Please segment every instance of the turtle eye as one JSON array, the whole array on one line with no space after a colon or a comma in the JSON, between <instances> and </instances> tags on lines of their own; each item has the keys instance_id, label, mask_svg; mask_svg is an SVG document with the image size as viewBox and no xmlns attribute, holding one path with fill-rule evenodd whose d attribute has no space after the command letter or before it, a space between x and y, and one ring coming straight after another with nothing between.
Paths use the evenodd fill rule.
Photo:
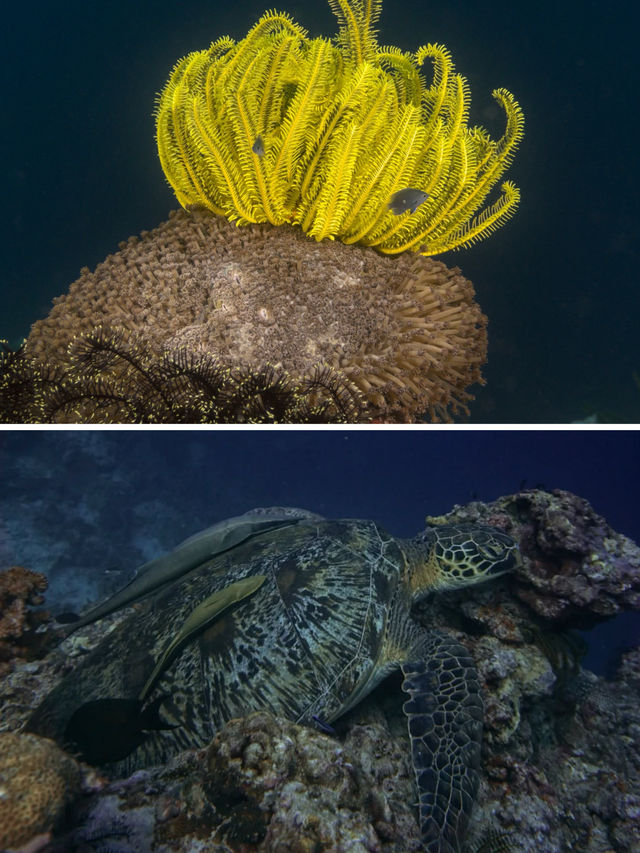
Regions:
<instances>
[{"instance_id":1,"label":"turtle eye","mask_svg":"<svg viewBox=\"0 0 640 853\"><path fill-rule=\"evenodd\" d=\"M519 561L519 548L516 542L514 541L508 544L504 544L496 543L487 549L488 553L487 559L491 564L488 568L488 574L500 574L511 570L516 566Z\"/></svg>"},{"instance_id":2,"label":"turtle eye","mask_svg":"<svg viewBox=\"0 0 640 853\"><path fill-rule=\"evenodd\" d=\"M497 543L489 543L486 548L487 555L490 557L492 556L498 558L503 554L505 550L504 546Z\"/></svg>"}]
</instances>

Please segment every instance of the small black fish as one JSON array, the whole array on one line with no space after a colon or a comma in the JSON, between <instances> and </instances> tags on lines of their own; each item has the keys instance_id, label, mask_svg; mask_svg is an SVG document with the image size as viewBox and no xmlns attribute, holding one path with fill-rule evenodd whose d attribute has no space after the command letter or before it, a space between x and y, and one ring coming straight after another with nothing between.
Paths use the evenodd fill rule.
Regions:
<instances>
[{"instance_id":1,"label":"small black fish","mask_svg":"<svg viewBox=\"0 0 640 853\"><path fill-rule=\"evenodd\" d=\"M91 765L100 765L120 760L126 757L145 741L148 731L159 731L172 729L178 727L164 723L159 715L160 704L166 698L166 694L157 698L144 709L141 700L110 698L91 701L78 708L71 717L65 730L64 737L65 746L72 752L79 755L82 760Z\"/></svg>"},{"instance_id":2,"label":"small black fish","mask_svg":"<svg viewBox=\"0 0 640 853\"><path fill-rule=\"evenodd\" d=\"M420 205L424 203L430 195L420 189L412 188L406 188L393 194L389 203L390 210L396 215L400 215L408 211L414 213Z\"/></svg>"},{"instance_id":3,"label":"small black fish","mask_svg":"<svg viewBox=\"0 0 640 853\"><path fill-rule=\"evenodd\" d=\"M264 143L261 135L258 135L252 147L252 151L260 158L264 156L265 152Z\"/></svg>"},{"instance_id":4,"label":"small black fish","mask_svg":"<svg viewBox=\"0 0 640 853\"><path fill-rule=\"evenodd\" d=\"M67 624L75 622L80 619L80 615L72 611L66 611L59 614L54 617L56 621L60 624Z\"/></svg>"}]
</instances>

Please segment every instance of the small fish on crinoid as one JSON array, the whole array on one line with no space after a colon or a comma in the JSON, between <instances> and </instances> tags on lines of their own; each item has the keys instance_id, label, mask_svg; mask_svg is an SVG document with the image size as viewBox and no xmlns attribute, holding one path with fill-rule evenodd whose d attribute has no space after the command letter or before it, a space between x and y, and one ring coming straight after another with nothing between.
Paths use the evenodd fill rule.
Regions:
<instances>
[{"instance_id":1,"label":"small fish on crinoid","mask_svg":"<svg viewBox=\"0 0 640 853\"><path fill-rule=\"evenodd\" d=\"M393 194L389 203L389 207L392 213L396 215L400 215L408 211L414 213L420 205L424 203L429 196L429 194L417 188L406 188Z\"/></svg>"},{"instance_id":2,"label":"small fish on crinoid","mask_svg":"<svg viewBox=\"0 0 640 853\"><path fill-rule=\"evenodd\" d=\"M256 154L259 158L263 157L265 153L264 142L261 136L262 135L258 135L255 141L252 146L252 150L254 154Z\"/></svg>"}]
</instances>

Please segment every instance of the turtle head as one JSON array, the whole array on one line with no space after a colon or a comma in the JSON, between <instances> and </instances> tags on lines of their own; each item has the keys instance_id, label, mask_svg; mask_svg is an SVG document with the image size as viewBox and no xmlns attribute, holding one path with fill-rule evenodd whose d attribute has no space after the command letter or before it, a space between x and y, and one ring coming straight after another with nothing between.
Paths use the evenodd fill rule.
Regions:
<instances>
[{"instance_id":1,"label":"turtle head","mask_svg":"<svg viewBox=\"0 0 640 853\"><path fill-rule=\"evenodd\" d=\"M410 586L413 597L418 600L430 592L456 589L488 580L513 570L522 563L518 543L512 537L496 528L469 523L462 523L430 527L416 538L417 551L410 576Z\"/></svg>"}]
</instances>

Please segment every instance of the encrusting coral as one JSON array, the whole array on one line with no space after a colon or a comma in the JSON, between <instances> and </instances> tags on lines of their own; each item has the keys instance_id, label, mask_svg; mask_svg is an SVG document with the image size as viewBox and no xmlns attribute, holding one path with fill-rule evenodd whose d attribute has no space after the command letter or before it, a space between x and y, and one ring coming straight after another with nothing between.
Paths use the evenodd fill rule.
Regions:
<instances>
[{"instance_id":1,"label":"encrusting coral","mask_svg":"<svg viewBox=\"0 0 640 853\"><path fill-rule=\"evenodd\" d=\"M157 357L178 349L214 355L223 368L259 372L268 364L300 381L327 366L360 394L366 405L352 412L351 420L379 419L412 422L425 413L431 420L445 420L467 408L469 384L481 381L480 368L486 357L486 319L473 299L473 286L459 273L434 260L412 256L386 257L365 248L333 242L313 243L291 226L252 225L241 228L205 211L179 212L154 231L129 240L117 254L108 257L93 273L85 269L66 295L58 298L48 317L34 324L25 349L29 356L50 367L70 368L69 342L77 335L90 333L99 322L137 334Z\"/></svg>"}]
</instances>

